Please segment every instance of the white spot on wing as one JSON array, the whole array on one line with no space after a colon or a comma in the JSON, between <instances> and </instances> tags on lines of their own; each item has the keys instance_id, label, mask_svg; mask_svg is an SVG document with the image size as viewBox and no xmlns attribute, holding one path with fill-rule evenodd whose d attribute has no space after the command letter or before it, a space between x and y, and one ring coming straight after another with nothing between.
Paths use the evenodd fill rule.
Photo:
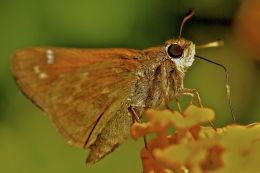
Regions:
<instances>
[{"instance_id":1,"label":"white spot on wing","mask_svg":"<svg viewBox=\"0 0 260 173\"><path fill-rule=\"evenodd\" d=\"M47 62L47 64L52 64L54 61L54 54L52 50L48 49L46 52Z\"/></svg>"},{"instance_id":2,"label":"white spot on wing","mask_svg":"<svg viewBox=\"0 0 260 173\"><path fill-rule=\"evenodd\" d=\"M48 77L47 74L42 72L42 73L39 74L39 78L42 79L46 79Z\"/></svg>"},{"instance_id":3,"label":"white spot on wing","mask_svg":"<svg viewBox=\"0 0 260 173\"><path fill-rule=\"evenodd\" d=\"M37 65L33 67L34 74L35 73L38 77L38 78L42 79L46 79L48 76L46 73L41 71L39 66Z\"/></svg>"},{"instance_id":4,"label":"white spot on wing","mask_svg":"<svg viewBox=\"0 0 260 173\"><path fill-rule=\"evenodd\" d=\"M40 69L39 66L34 66L33 69L36 74L40 73Z\"/></svg>"}]
</instances>

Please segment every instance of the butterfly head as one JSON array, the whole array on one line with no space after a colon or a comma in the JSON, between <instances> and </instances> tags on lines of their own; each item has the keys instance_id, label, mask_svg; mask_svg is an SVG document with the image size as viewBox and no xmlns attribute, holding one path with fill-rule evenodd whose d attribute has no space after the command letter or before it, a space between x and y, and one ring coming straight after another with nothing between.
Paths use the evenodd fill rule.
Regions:
<instances>
[{"instance_id":1,"label":"butterfly head","mask_svg":"<svg viewBox=\"0 0 260 173\"><path fill-rule=\"evenodd\" d=\"M186 69L191 66L194 60L195 50L195 44L192 42L181 37L182 36L182 32L184 25L194 14L194 9L190 9L185 16L183 20L179 31L179 35L177 39L171 39L165 42L165 48L166 54L168 59L172 60L177 68L178 69L183 72L185 72Z\"/></svg>"},{"instance_id":2,"label":"butterfly head","mask_svg":"<svg viewBox=\"0 0 260 173\"><path fill-rule=\"evenodd\" d=\"M187 69L187 68L191 66L194 60L195 50L195 44L192 42L183 38L179 38L177 39L173 39L166 41L165 46L165 51L167 55L168 59L169 59L174 62L174 63L178 69L182 70L182 71Z\"/></svg>"}]
</instances>

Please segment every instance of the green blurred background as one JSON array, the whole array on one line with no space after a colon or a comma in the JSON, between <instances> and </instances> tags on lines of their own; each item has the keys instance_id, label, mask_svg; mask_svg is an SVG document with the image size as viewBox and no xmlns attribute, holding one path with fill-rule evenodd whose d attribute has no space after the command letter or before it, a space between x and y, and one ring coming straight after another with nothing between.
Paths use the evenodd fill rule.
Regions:
<instances>
[{"instance_id":1,"label":"green blurred background","mask_svg":"<svg viewBox=\"0 0 260 173\"><path fill-rule=\"evenodd\" d=\"M232 23L239 9L239 1L235 0L185 0L181 1L175 0L148 0L144 1L136 0L101 0L97 1L83 0L41 0L0 0L0 115L0 173L32 172L43 173L61 172L65 173L74 172L119 172L141 172L141 166L139 151L143 147L142 140L135 142L129 139L116 150L100 162L92 166L85 166L86 151L70 147L54 128L46 116L21 94L12 78L11 69L11 58L14 51L27 47L46 45L52 46L89 48L120 47L142 49L163 43L167 39L177 36L182 18L190 7L195 8L196 14L186 25L182 35L198 44L206 43L219 38L225 39L225 46L217 48L201 49L198 54L223 64L229 69L231 78L231 92L235 111L239 123L245 124L260 120L259 65L238 43L235 37ZM225 80L223 71L214 65L198 60L188 72L185 82L186 87L199 89L204 105L213 108L217 115L216 125L221 126L232 123L225 92Z\"/></svg>"}]
</instances>

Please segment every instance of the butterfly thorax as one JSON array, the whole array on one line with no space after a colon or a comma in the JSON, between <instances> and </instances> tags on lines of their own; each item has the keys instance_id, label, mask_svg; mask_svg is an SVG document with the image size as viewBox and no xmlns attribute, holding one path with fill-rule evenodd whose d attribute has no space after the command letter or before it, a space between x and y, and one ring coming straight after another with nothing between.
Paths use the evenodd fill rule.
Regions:
<instances>
[{"instance_id":1,"label":"butterfly thorax","mask_svg":"<svg viewBox=\"0 0 260 173\"><path fill-rule=\"evenodd\" d=\"M186 70L191 66L194 59L195 49L195 45L191 42L184 39L169 40L162 46L148 49L144 51L148 58L146 62L143 63L142 67L138 69L136 73L138 77L136 81L135 86L131 100L133 106L145 108L150 107L156 107L173 99L177 96L179 91L183 88L183 81L185 74ZM168 48L174 44L178 44L182 49L182 55L178 58L174 58L170 56Z\"/></svg>"}]
</instances>

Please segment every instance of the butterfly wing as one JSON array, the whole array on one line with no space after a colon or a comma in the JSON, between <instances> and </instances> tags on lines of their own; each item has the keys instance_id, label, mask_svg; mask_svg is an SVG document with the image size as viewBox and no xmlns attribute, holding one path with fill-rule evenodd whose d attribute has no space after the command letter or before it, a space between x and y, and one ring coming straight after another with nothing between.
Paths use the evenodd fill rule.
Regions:
<instances>
[{"instance_id":1,"label":"butterfly wing","mask_svg":"<svg viewBox=\"0 0 260 173\"><path fill-rule=\"evenodd\" d=\"M73 71L64 75L64 76L55 81L50 91L48 103L48 111L51 115L51 118L55 125L58 129L72 145L83 148L84 147L88 147L95 142L96 139L108 122L116 113L118 111L122 109L127 109L127 99L133 91L136 78L131 71L131 69L135 69L137 64L131 64L116 62L98 62Z\"/></svg>"},{"instance_id":2,"label":"butterfly wing","mask_svg":"<svg viewBox=\"0 0 260 173\"><path fill-rule=\"evenodd\" d=\"M28 48L17 52L13 57L13 61L12 66L13 73L16 80L24 94L35 104L42 109L45 110L47 109L46 102L48 94L47 94L53 82L62 75L73 70L84 66L90 64L103 61L132 61L135 59L139 59L142 55L141 51L128 49L103 49L99 50L93 49L84 49L50 48Z\"/></svg>"},{"instance_id":3,"label":"butterfly wing","mask_svg":"<svg viewBox=\"0 0 260 173\"><path fill-rule=\"evenodd\" d=\"M108 113L120 108L118 104L121 98L120 104L125 99L129 93L129 89L132 85L131 83L134 79L130 72L137 68L140 60L143 56L141 51L125 49L112 49L90 50L55 48L30 48L18 52L14 55L13 62L13 72L17 82L25 95L34 103L49 114L55 125L59 130L72 145L79 147L89 146L95 139L101 129L96 132L94 128L100 124L96 124L99 120L102 127L104 127L109 118L113 113ZM108 118L106 120L100 117Z\"/></svg>"},{"instance_id":4,"label":"butterfly wing","mask_svg":"<svg viewBox=\"0 0 260 173\"><path fill-rule=\"evenodd\" d=\"M128 112L129 103L128 98L133 93L136 76L134 72L139 66L144 56L141 51L123 49L91 50L67 49L57 48L53 49L45 48L34 48L21 51L15 54L13 61L13 72L22 91L37 105L44 110L49 113L53 123L71 145L82 148L87 147L92 149L87 162L93 162L97 161L110 152L128 135L132 119ZM51 49L53 58L49 58Z\"/></svg>"}]
</instances>

